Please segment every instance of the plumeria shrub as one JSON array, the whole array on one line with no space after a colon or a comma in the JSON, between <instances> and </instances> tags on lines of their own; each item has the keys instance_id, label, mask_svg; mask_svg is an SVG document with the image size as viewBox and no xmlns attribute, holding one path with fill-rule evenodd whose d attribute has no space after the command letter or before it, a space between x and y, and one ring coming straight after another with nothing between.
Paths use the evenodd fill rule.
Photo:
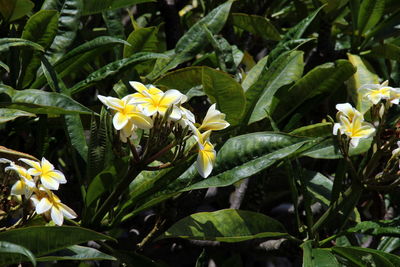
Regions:
<instances>
[{"instance_id":1,"label":"plumeria shrub","mask_svg":"<svg viewBox=\"0 0 400 267\"><path fill-rule=\"evenodd\" d=\"M45 265L157 266L400 266L399 247L400 125L399 26L400 2L392 0L269 0L217 0L130 0L0 0L0 265Z\"/></svg>"}]
</instances>

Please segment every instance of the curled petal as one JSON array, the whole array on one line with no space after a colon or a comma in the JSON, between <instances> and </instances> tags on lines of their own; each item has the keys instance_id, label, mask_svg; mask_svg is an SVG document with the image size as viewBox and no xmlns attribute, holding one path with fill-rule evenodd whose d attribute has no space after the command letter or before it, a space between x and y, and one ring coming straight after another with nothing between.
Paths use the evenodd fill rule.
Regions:
<instances>
[{"instance_id":1,"label":"curled petal","mask_svg":"<svg viewBox=\"0 0 400 267\"><path fill-rule=\"evenodd\" d=\"M43 186L47 189L54 190L58 190L59 186L59 182L52 177L50 176L42 175L40 180Z\"/></svg>"},{"instance_id":2,"label":"curled petal","mask_svg":"<svg viewBox=\"0 0 400 267\"><path fill-rule=\"evenodd\" d=\"M62 212L58 207L54 206L51 209L51 217L55 224L59 226L61 226L63 223L64 217Z\"/></svg>"},{"instance_id":3,"label":"curled petal","mask_svg":"<svg viewBox=\"0 0 400 267\"><path fill-rule=\"evenodd\" d=\"M120 130L128 123L129 117L126 115L119 112L118 112L114 115L113 120L113 124L116 130Z\"/></svg>"},{"instance_id":4,"label":"curled petal","mask_svg":"<svg viewBox=\"0 0 400 267\"><path fill-rule=\"evenodd\" d=\"M35 169L40 170L41 168L40 163L36 161L31 160L23 158L20 158L19 160L34 168Z\"/></svg>"},{"instance_id":5,"label":"curled petal","mask_svg":"<svg viewBox=\"0 0 400 267\"><path fill-rule=\"evenodd\" d=\"M47 197L43 197L45 198L40 199L39 203L36 206L36 212L37 214L41 214L49 210L53 205L49 200Z\"/></svg>"},{"instance_id":6,"label":"curled petal","mask_svg":"<svg viewBox=\"0 0 400 267\"><path fill-rule=\"evenodd\" d=\"M60 203L59 206L59 208L65 217L69 219L73 219L77 217L77 215L71 208L66 205L62 203Z\"/></svg>"},{"instance_id":7,"label":"curled petal","mask_svg":"<svg viewBox=\"0 0 400 267\"><path fill-rule=\"evenodd\" d=\"M12 186L11 191L11 195L21 195L25 194L25 184L20 180L18 181Z\"/></svg>"}]
</instances>

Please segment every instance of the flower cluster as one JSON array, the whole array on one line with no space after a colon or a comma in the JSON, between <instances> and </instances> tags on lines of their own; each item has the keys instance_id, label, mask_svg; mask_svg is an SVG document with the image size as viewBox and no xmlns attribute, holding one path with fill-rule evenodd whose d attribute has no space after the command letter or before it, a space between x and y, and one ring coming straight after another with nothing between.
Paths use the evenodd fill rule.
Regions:
<instances>
[{"instance_id":1,"label":"flower cluster","mask_svg":"<svg viewBox=\"0 0 400 267\"><path fill-rule=\"evenodd\" d=\"M7 159L3 158L0 159L0 163L5 163L9 165L4 169L7 171L13 172L18 176L18 181L11 187L11 195L24 195L26 199L30 199L34 205L37 214L42 214L54 221L54 223L60 226L62 225L65 217L71 219L73 219L77 217L76 213L70 208L61 202L60 199L50 190L58 190L60 184L64 184L67 182L63 173L54 169L54 167L47 159L42 158L41 162L24 158L20 158L19 160L29 166L31 168L27 169Z\"/></svg>"},{"instance_id":2,"label":"flower cluster","mask_svg":"<svg viewBox=\"0 0 400 267\"><path fill-rule=\"evenodd\" d=\"M337 103L336 108L338 111L337 115L337 119L340 123L335 123L333 129L333 134L336 135L340 132L340 134L344 134L350 138L350 144L354 147L356 147L361 139L370 137L375 131L375 129L372 124L364 121L364 116L357 110L348 103L338 104Z\"/></svg>"},{"instance_id":3,"label":"flower cluster","mask_svg":"<svg viewBox=\"0 0 400 267\"><path fill-rule=\"evenodd\" d=\"M187 100L187 97L177 90L173 89L163 91L151 85L147 87L139 82L131 81L130 84L137 92L126 96L121 99L99 95L99 100L110 109L113 115L113 125L115 129L119 131L119 135L122 142L127 142L132 138L136 137L136 129L149 130L154 128L157 123L157 119L164 118L168 121L168 127L173 129L177 128L190 129L189 135L193 135L197 142L198 148L197 168L201 176L206 177L211 173L216 157L216 153L209 139L212 131L224 129L230 125L225 120L225 115L216 109L215 104L210 107L201 125L197 128L194 114L189 110L182 106ZM182 131L188 134L188 132ZM161 129L156 130L161 131Z\"/></svg>"},{"instance_id":4,"label":"flower cluster","mask_svg":"<svg viewBox=\"0 0 400 267\"><path fill-rule=\"evenodd\" d=\"M388 81L384 81L383 83L379 84L366 84L362 86L358 89L359 93L366 99L373 104L376 105L382 100L387 100L389 103L394 104L399 104L400 92L400 88L393 88L389 86L388 85Z\"/></svg>"}]
</instances>

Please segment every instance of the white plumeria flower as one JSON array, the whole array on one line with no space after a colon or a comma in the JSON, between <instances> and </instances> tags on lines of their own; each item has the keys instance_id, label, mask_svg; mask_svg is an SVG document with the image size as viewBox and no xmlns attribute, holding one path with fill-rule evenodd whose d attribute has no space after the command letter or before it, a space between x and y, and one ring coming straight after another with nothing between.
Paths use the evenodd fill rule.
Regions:
<instances>
[{"instance_id":1,"label":"white plumeria flower","mask_svg":"<svg viewBox=\"0 0 400 267\"><path fill-rule=\"evenodd\" d=\"M116 130L120 130L126 126L129 122L131 120L133 124L137 126L142 129L149 129L153 127L153 123L152 119L145 115L142 111L140 107L134 104L130 103L133 97L129 95L120 99L112 97L107 97L100 95L98 95L99 100L109 108L115 111L113 119L113 124Z\"/></svg>"},{"instance_id":2,"label":"white plumeria flower","mask_svg":"<svg viewBox=\"0 0 400 267\"><path fill-rule=\"evenodd\" d=\"M351 122L346 116L341 116L340 119L340 123L335 123L333 133L333 134L337 135L339 131L342 134L344 134L350 138L350 143L353 147L357 147L359 143L360 139L367 138L373 135L375 131L375 129L372 124L363 121L363 117L355 116Z\"/></svg>"},{"instance_id":3,"label":"white plumeria flower","mask_svg":"<svg viewBox=\"0 0 400 267\"><path fill-rule=\"evenodd\" d=\"M189 110L181 106L179 106L180 111L182 116L181 117L181 118L178 122L182 127L183 128L187 127L190 124L194 124L195 122L195 115Z\"/></svg>"},{"instance_id":4,"label":"white plumeria flower","mask_svg":"<svg viewBox=\"0 0 400 267\"><path fill-rule=\"evenodd\" d=\"M67 182L65 177L63 173L59 171L54 169L54 167L48 160L43 157L40 163L39 162L23 158L18 159L21 161L32 167L32 168L28 169L28 174L34 176L39 176L42 184L45 188L53 190L58 190L60 184L64 184Z\"/></svg>"},{"instance_id":5,"label":"white plumeria flower","mask_svg":"<svg viewBox=\"0 0 400 267\"><path fill-rule=\"evenodd\" d=\"M220 112L216 108L216 104L212 104L209 108L201 126L200 125L199 130L205 130L203 131L212 130L221 130L227 128L230 124L226 121L225 120L225 114Z\"/></svg>"},{"instance_id":6,"label":"white plumeria flower","mask_svg":"<svg viewBox=\"0 0 400 267\"><path fill-rule=\"evenodd\" d=\"M348 118L350 122L353 121L354 117L358 116L359 117L363 118L363 115L349 103L344 103L340 104L337 104L336 107L337 111L338 109L337 117L339 120L340 116L344 116Z\"/></svg>"},{"instance_id":7,"label":"white plumeria flower","mask_svg":"<svg viewBox=\"0 0 400 267\"><path fill-rule=\"evenodd\" d=\"M12 171L16 173L20 179L12 186L11 191L11 195L25 195L27 199L28 198L30 197L36 185L34 180L25 168L21 166L15 164L14 162L4 158L0 158L0 163L7 163L10 165L4 169L6 170L4 171Z\"/></svg>"},{"instance_id":8,"label":"white plumeria flower","mask_svg":"<svg viewBox=\"0 0 400 267\"><path fill-rule=\"evenodd\" d=\"M380 84L366 84L362 86L358 89L361 94L375 105L379 103L382 99L390 99L391 93L393 89L392 87L388 86L388 82L387 80Z\"/></svg>"},{"instance_id":9,"label":"white plumeria flower","mask_svg":"<svg viewBox=\"0 0 400 267\"><path fill-rule=\"evenodd\" d=\"M390 103L398 105L400 100L400 88L392 88L390 96Z\"/></svg>"},{"instance_id":10,"label":"white plumeria flower","mask_svg":"<svg viewBox=\"0 0 400 267\"><path fill-rule=\"evenodd\" d=\"M49 213L51 217L55 224L61 226L63 223L65 217L69 219L73 219L77 217L77 214L69 207L61 202L59 198L55 194L49 190L42 187L31 197L31 199L35 207L35 209L37 214Z\"/></svg>"},{"instance_id":11,"label":"white plumeria flower","mask_svg":"<svg viewBox=\"0 0 400 267\"><path fill-rule=\"evenodd\" d=\"M153 86L149 88L138 82L131 81L130 83L138 93L130 95L132 98L130 102L140 104L144 112L147 116L151 116L158 113L162 116L164 116L167 110L173 105L173 108L169 118L175 121L181 119L182 115L177 105L185 101L188 98L177 90L173 89L163 92L159 89Z\"/></svg>"},{"instance_id":12,"label":"white plumeria flower","mask_svg":"<svg viewBox=\"0 0 400 267\"><path fill-rule=\"evenodd\" d=\"M196 164L197 169L199 173L203 178L207 178L211 173L216 160L216 152L213 145L209 142L209 138L211 133L211 129L201 134L200 132L193 124L189 123L189 127L190 127L198 144L199 149Z\"/></svg>"}]
</instances>

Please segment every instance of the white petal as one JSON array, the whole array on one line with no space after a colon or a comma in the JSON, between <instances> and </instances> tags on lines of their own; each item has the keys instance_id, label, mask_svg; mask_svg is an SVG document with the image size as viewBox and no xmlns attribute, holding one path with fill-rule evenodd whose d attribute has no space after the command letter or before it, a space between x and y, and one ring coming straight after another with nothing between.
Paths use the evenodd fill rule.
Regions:
<instances>
[{"instance_id":1,"label":"white petal","mask_svg":"<svg viewBox=\"0 0 400 267\"><path fill-rule=\"evenodd\" d=\"M133 81L129 81L129 84L137 91L141 93L142 91L146 91L147 89L147 87L141 83L139 82Z\"/></svg>"},{"instance_id":2,"label":"white petal","mask_svg":"<svg viewBox=\"0 0 400 267\"><path fill-rule=\"evenodd\" d=\"M40 163L36 161L31 160L23 158L20 158L19 160L36 169L41 169Z\"/></svg>"},{"instance_id":3,"label":"white petal","mask_svg":"<svg viewBox=\"0 0 400 267\"><path fill-rule=\"evenodd\" d=\"M58 207L53 206L51 210L51 217L52 219L56 225L61 226L63 223L64 218L63 214L60 209L56 208Z\"/></svg>"},{"instance_id":4,"label":"white petal","mask_svg":"<svg viewBox=\"0 0 400 267\"><path fill-rule=\"evenodd\" d=\"M52 170L54 171L49 172L46 174L47 176L52 178L58 182L58 183L63 184L67 183L67 181L64 175L61 171L56 170Z\"/></svg>"},{"instance_id":5,"label":"white petal","mask_svg":"<svg viewBox=\"0 0 400 267\"><path fill-rule=\"evenodd\" d=\"M128 116L121 114L123 113L118 112L114 115L113 120L113 124L116 130L120 130L121 129L128 123Z\"/></svg>"},{"instance_id":6,"label":"white petal","mask_svg":"<svg viewBox=\"0 0 400 267\"><path fill-rule=\"evenodd\" d=\"M352 138L350 142L350 143L352 147L357 147L359 143L360 139L361 138Z\"/></svg>"},{"instance_id":7,"label":"white petal","mask_svg":"<svg viewBox=\"0 0 400 267\"><path fill-rule=\"evenodd\" d=\"M47 189L54 190L58 190L59 186L59 182L51 177L47 176L42 176L40 180L43 186Z\"/></svg>"},{"instance_id":8,"label":"white petal","mask_svg":"<svg viewBox=\"0 0 400 267\"><path fill-rule=\"evenodd\" d=\"M45 197L46 198L42 198L36 206L36 212L37 214L41 214L47 211L52 207L52 203Z\"/></svg>"},{"instance_id":9,"label":"white petal","mask_svg":"<svg viewBox=\"0 0 400 267\"><path fill-rule=\"evenodd\" d=\"M62 203L61 204L60 202L59 207L65 217L69 219L73 219L77 217L77 215L71 208L66 205Z\"/></svg>"}]
</instances>

